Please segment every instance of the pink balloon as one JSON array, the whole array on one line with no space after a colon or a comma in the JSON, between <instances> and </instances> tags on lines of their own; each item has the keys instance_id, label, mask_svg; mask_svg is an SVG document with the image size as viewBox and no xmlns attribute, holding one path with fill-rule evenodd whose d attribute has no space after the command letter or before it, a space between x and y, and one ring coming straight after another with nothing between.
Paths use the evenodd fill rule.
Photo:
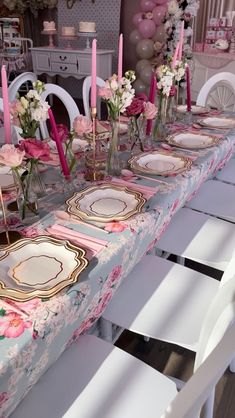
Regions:
<instances>
[{"instance_id":1,"label":"pink balloon","mask_svg":"<svg viewBox=\"0 0 235 418\"><path fill-rule=\"evenodd\" d=\"M134 25L135 25L137 28L139 24L143 19L143 13L139 12L141 13L138 13L134 15L132 20Z\"/></svg>"},{"instance_id":2,"label":"pink balloon","mask_svg":"<svg viewBox=\"0 0 235 418\"><path fill-rule=\"evenodd\" d=\"M161 5L166 4L168 0L155 0L155 2L157 5Z\"/></svg>"},{"instance_id":3,"label":"pink balloon","mask_svg":"<svg viewBox=\"0 0 235 418\"><path fill-rule=\"evenodd\" d=\"M147 38L151 38L154 36L156 29L155 22L154 24L153 20L147 19L143 19L139 24L138 28L139 32L142 36L142 37L146 39Z\"/></svg>"},{"instance_id":4,"label":"pink balloon","mask_svg":"<svg viewBox=\"0 0 235 418\"><path fill-rule=\"evenodd\" d=\"M141 0L140 5L140 7L143 12L147 12L152 11L155 6L155 2L154 4L153 0Z\"/></svg>"},{"instance_id":5,"label":"pink balloon","mask_svg":"<svg viewBox=\"0 0 235 418\"><path fill-rule=\"evenodd\" d=\"M162 5L158 6L156 6L153 10L153 20L157 26L161 24L165 15L166 11L166 6Z\"/></svg>"},{"instance_id":6,"label":"pink balloon","mask_svg":"<svg viewBox=\"0 0 235 418\"><path fill-rule=\"evenodd\" d=\"M158 41L161 42L165 42L166 40L166 33L165 28L163 24L161 24L161 25L157 27L155 34L153 38L154 42Z\"/></svg>"}]
</instances>

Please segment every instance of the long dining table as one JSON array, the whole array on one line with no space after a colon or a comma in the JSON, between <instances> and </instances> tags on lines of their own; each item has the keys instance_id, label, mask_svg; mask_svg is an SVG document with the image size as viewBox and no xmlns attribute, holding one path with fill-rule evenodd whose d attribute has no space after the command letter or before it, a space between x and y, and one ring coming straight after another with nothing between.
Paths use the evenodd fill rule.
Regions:
<instances>
[{"instance_id":1,"label":"long dining table","mask_svg":"<svg viewBox=\"0 0 235 418\"><path fill-rule=\"evenodd\" d=\"M148 251L152 249L176 212L197 193L202 183L215 175L218 170L222 168L231 157L235 143L235 131L224 131L221 140L214 147L191 151L178 150L178 154L183 154L192 160L191 168L178 175L165 177L157 176L147 178L137 177L133 180L133 184L148 186L154 188L154 194L148 198L142 211L129 219L115 224L115 228L106 234L102 229L92 230L85 225L78 225L70 219L59 222L68 228L92 235L97 238L107 241L107 245L91 258L87 267L81 274L77 283L67 287L50 299L36 298L23 303L7 301L9 307L0 308L0 418L7 418L30 389L46 371L60 356L63 351L78 338L80 334L91 331L118 287L132 269ZM43 201L43 209L42 216L38 222L30 226L23 226L19 228L24 236L31 237L47 234L47 229L58 222L56 211L52 209L61 205L60 210L65 211L63 194L52 191ZM14 227L14 215L10 215L11 223ZM11 308L11 303L16 309ZM78 190L82 188L80 183Z\"/></svg>"}]
</instances>

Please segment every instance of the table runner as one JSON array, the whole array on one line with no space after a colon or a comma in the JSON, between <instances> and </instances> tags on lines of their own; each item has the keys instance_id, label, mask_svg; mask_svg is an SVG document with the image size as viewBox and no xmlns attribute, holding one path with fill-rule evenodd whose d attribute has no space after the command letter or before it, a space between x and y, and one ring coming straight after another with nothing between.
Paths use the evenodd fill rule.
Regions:
<instances>
[{"instance_id":1,"label":"table runner","mask_svg":"<svg viewBox=\"0 0 235 418\"><path fill-rule=\"evenodd\" d=\"M28 314L21 316L15 312L0 309L0 418L7 418L28 391L71 343L77 339L82 332L87 332L98 319L121 282L149 249L151 249L163 232L178 209L197 192L203 182L214 175L226 162L230 158L235 140L235 135L228 135L219 145L210 149L206 155L199 156L193 163L192 169L174 177L156 177L166 183L158 184L146 179L136 179L135 182L144 185L156 187L157 193L149 199L145 206L145 212L137 215L127 221L119 223L120 228L114 227L120 231L106 234L101 231L94 231L94 236L108 241L107 246L92 259L88 267L82 274L79 283L63 290L57 295L49 300L36 299L17 306L23 309ZM57 222L53 212L48 214L36 224L31 227L21 230L26 236L34 236L44 233L47 227Z\"/></svg>"}]
</instances>

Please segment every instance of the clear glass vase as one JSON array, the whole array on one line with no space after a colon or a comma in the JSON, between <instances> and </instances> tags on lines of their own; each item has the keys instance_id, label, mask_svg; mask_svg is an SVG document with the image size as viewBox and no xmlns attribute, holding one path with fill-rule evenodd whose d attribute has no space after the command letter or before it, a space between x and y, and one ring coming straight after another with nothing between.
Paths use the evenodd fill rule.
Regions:
<instances>
[{"instance_id":1,"label":"clear glass vase","mask_svg":"<svg viewBox=\"0 0 235 418\"><path fill-rule=\"evenodd\" d=\"M24 173L20 174L18 169L14 169L13 174L17 193L16 198L19 214L22 222L28 224L26 223L31 223L35 222L38 218L38 207L37 196L34 189L34 173L30 173L26 170Z\"/></svg>"},{"instance_id":2,"label":"clear glass vase","mask_svg":"<svg viewBox=\"0 0 235 418\"><path fill-rule=\"evenodd\" d=\"M32 163L31 170L31 186L33 190L37 197L38 198L44 197L46 194L46 188L39 171L39 163L37 160Z\"/></svg>"},{"instance_id":3,"label":"clear glass vase","mask_svg":"<svg viewBox=\"0 0 235 418\"><path fill-rule=\"evenodd\" d=\"M116 176L120 175L121 171L119 156L118 146L119 144L119 124L118 120L114 119L116 120L111 119L112 134L109 143L108 153L107 162L107 174L112 176Z\"/></svg>"},{"instance_id":4,"label":"clear glass vase","mask_svg":"<svg viewBox=\"0 0 235 418\"><path fill-rule=\"evenodd\" d=\"M131 149L132 150L133 150L135 146L139 146L140 150L143 152L145 147L144 145L146 137L146 119L141 115L138 117L134 117L136 116L131 117L130 124L130 139L132 144Z\"/></svg>"},{"instance_id":5,"label":"clear glass vase","mask_svg":"<svg viewBox=\"0 0 235 418\"><path fill-rule=\"evenodd\" d=\"M168 100L168 96L164 95L161 92L159 96L158 108L158 112L154 128L153 134L154 140L163 140L166 138L167 134L167 126L166 128L167 120L167 116Z\"/></svg>"}]
</instances>

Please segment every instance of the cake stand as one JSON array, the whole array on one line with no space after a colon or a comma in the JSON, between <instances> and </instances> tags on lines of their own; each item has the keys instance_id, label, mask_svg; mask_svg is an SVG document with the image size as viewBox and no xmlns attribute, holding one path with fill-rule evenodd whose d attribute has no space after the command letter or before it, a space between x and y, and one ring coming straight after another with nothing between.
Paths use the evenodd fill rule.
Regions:
<instances>
[{"instance_id":1,"label":"cake stand","mask_svg":"<svg viewBox=\"0 0 235 418\"><path fill-rule=\"evenodd\" d=\"M72 47L70 41L74 41L78 39L77 36L71 36L61 35L60 38L67 41L67 45L66 45L65 49L72 49Z\"/></svg>"},{"instance_id":2,"label":"cake stand","mask_svg":"<svg viewBox=\"0 0 235 418\"><path fill-rule=\"evenodd\" d=\"M49 43L48 48L55 48L55 46L53 40L53 35L56 35L57 34L57 30L56 29L54 30L43 30L41 33L41 34L49 36Z\"/></svg>"},{"instance_id":3,"label":"cake stand","mask_svg":"<svg viewBox=\"0 0 235 418\"><path fill-rule=\"evenodd\" d=\"M87 38L86 39L86 49L90 49L91 48L90 43L90 39L98 37L97 36L97 32L78 32L78 36L81 37Z\"/></svg>"}]
</instances>

